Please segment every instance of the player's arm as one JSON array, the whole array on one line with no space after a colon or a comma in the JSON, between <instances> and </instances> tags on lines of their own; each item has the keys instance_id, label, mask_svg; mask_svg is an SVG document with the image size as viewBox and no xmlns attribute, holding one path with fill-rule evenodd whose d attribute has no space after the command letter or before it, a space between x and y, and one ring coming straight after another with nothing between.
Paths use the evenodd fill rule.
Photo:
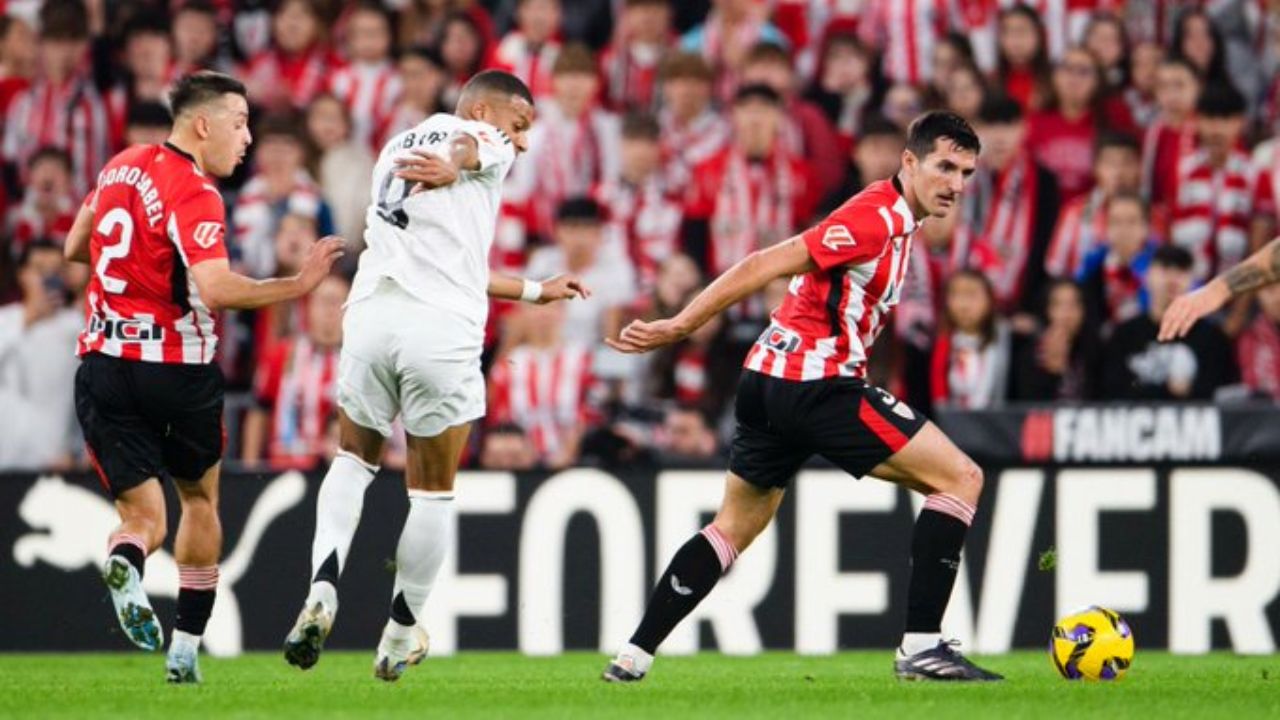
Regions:
<instances>
[{"instance_id":1,"label":"player's arm","mask_svg":"<svg viewBox=\"0 0 1280 720\"><path fill-rule=\"evenodd\" d=\"M773 279L810 272L817 267L808 247L799 235L769 248L755 251L729 269L695 297L682 311L672 318L650 322L634 321L624 329L617 340L606 338L606 344L620 352L635 353L645 352L680 340L726 309L761 290Z\"/></svg>"},{"instance_id":2,"label":"player's arm","mask_svg":"<svg viewBox=\"0 0 1280 720\"><path fill-rule=\"evenodd\" d=\"M542 304L579 297L584 299L590 297L591 292L578 278L568 275L559 275L543 282L539 282L491 272L487 292L488 296L493 298Z\"/></svg>"},{"instance_id":3,"label":"player's arm","mask_svg":"<svg viewBox=\"0 0 1280 720\"><path fill-rule=\"evenodd\" d=\"M226 257L211 258L195 263L189 268L203 302L212 310L231 309L252 309L297 298L310 292L328 275L333 265L343 254L344 239L334 236L329 236L314 243L299 272L292 277L256 280L232 271Z\"/></svg>"},{"instance_id":4,"label":"player's arm","mask_svg":"<svg viewBox=\"0 0 1280 720\"><path fill-rule=\"evenodd\" d=\"M1264 286L1280 281L1280 237L1272 240L1248 258L1194 291L1177 298L1164 313L1158 338L1161 342L1183 337L1198 320L1218 310L1231 300Z\"/></svg>"},{"instance_id":5,"label":"player's arm","mask_svg":"<svg viewBox=\"0 0 1280 720\"><path fill-rule=\"evenodd\" d=\"M459 133L449 140L449 155L447 159L423 150L416 150L409 154L396 160L396 176L409 182L416 183L423 189L432 189L449 185L456 181L462 171L477 171L481 169L478 145L476 139L467 134Z\"/></svg>"},{"instance_id":6,"label":"player's arm","mask_svg":"<svg viewBox=\"0 0 1280 720\"><path fill-rule=\"evenodd\" d=\"M94 213L94 209L87 202L79 210L72 227L68 233L64 245L64 257L69 262L90 263L90 255L89 251Z\"/></svg>"}]
</instances>

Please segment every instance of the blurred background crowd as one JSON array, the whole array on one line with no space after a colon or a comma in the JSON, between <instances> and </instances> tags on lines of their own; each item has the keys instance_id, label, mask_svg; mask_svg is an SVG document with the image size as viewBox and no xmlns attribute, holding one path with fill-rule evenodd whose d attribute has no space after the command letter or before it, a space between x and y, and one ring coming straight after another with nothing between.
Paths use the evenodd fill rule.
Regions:
<instances>
[{"instance_id":1,"label":"blurred background crowd","mask_svg":"<svg viewBox=\"0 0 1280 720\"><path fill-rule=\"evenodd\" d=\"M179 75L205 67L233 73L248 85L253 111L251 157L224 186L232 263L255 278L292 274L314 239L333 232L361 247L372 165L384 141L436 112L451 112L461 85L481 68L504 68L525 79L538 100L530 151L513 168L494 246L493 269L538 278L571 271L596 292L590 300L547 306L495 304L485 352L490 412L468 450L463 466L511 469L639 462L722 463L740 360L788 289L782 280L666 351L639 358L615 354L600 343L631 319L669 316L731 264L808 226L865 186L897 171L907 123L924 110L947 107L972 121L984 145L978 169L957 212L925 223L913 246L905 297L872 356L871 379L922 410L997 408L1011 402L1280 399L1280 288L1270 288L1201 324L1180 344L1155 344L1155 328L1170 299L1241 259L1275 234L1280 201L1280 155L1272 138L1280 117L1280 0L747 0L173 0L0 0L0 218L0 468L70 468L84 463L70 396L87 267L63 264L60 244L101 164L128 144L162 142L167 134L166 88ZM228 381L228 462L264 469L315 467L334 452L335 379L343 306L359 252L348 252L347 265L302 302L222 316L219 361ZM392 443L386 465L401 463L403 445Z\"/></svg>"}]
</instances>

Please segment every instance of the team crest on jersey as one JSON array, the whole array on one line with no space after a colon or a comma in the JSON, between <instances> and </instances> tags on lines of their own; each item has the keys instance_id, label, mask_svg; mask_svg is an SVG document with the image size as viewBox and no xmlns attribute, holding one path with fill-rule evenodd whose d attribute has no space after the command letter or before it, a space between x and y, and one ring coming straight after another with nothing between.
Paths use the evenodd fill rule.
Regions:
<instances>
[{"instance_id":1,"label":"team crest on jersey","mask_svg":"<svg viewBox=\"0 0 1280 720\"><path fill-rule=\"evenodd\" d=\"M195 228L192 234L193 239L199 247L206 249L212 248L219 240L222 230L222 223L218 222L201 222Z\"/></svg>"},{"instance_id":2,"label":"team crest on jersey","mask_svg":"<svg viewBox=\"0 0 1280 720\"><path fill-rule=\"evenodd\" d=\"M843 247L856 247L856 242L848 228L840 224L833 224L825 232L822 242L823 246L832 251L837 251Z\"/></svg>"}]
</instances>

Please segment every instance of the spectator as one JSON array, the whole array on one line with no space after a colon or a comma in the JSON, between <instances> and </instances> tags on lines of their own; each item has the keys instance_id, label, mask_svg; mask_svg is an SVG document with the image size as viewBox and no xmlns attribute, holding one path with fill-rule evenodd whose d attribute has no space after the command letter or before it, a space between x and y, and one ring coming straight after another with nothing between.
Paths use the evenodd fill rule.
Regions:
<instances>
[{"instance_id":1,"label":"spectator","mask_svg":"<svg viewBox=\"0 0 1280 720\"><path fill-rule=\"evenodd\" d=\"M306 116L307 130L311 144L317 149L315 171L325 203L331 208L336 232L347 239L349 256L354 257L363 244L366 211L369 204L369 182L375 162L368 145L350 136L352 127L348 106L332 95L322 93L312 101Z\"/></svg>"},{"instance_id":2,"label":"spectator","mask_svg":"<svg viewBox=\"0 0 1280 720\"><path fill-rule=\"evenodd\" d=\"M677 465L695 464L716 458L721 454L719 445L710 417L704 412L696 407L685 405L678 405L666 412L661 428L655 434L655 443L660 453L660 462L669 465Z\"/></svg>"},{"instance_id":3,"label":"spectator","mask_svg":"<svg viewBox=\"0 0 1280 720\"><path fill-rule=\"evenodd\" d=\"M954 112L972 123L976 120L981 107L989 92L986 82L977 68L961 66L952 72L949 84L942 89L942 98L945 108Z\"/></svg>"},{"instance_id":4,"label":"spectator","mask_svg":"<svg viewBox=\"0 0 1280 720\"><path fill-rule=\"evenodd\" d=\"M139 102L131 106L125 120L124 141L126 146L145 144L159 145L165 143L173 126L167 105L153 102Z\"/></svg>"},{"instance_id":5,"label":"spectator","mask_svg":"<svg viewBox=\"0 0 1280 720\"><path fill-rule=\"evenodd\" d=\"M882 115L899 126L905 132L910 123L924 110L924 99L916 86L904 83L899 83L890 87L886 93L881 108Z\"/></svg>"},{"instance_id":6,"label":"spectator","mask_svg":"<svg viewBox=\"0 0 1280 720\"><path fill-rule=\"evenodd\" d=\"M6 117L3 151L5 161L15 168L25 169L32 154L41 147L58 147L72 152L73 186L76 196L83 196L94 183L97 172L107 162L112 144L110 125L103 100L84 70L89 37L85 8L81 0L48 0L40 9L40 39L38 49L41 72L28 89L17 94L9 105Z\"/></svg>"},{"instance_id":7,"label":"spectator","mask_svg":"<svg viewBox=\"0 0 1280 720\"><path fill-rule=\"evenodd\" d=\"M598 347L603 337L616 337L621 327L621 312L634 301L636 280L633 269L620 248L605 245L604 211L597 202L589 198L580 197L566 200L558 211L554 233L555 245L537 250L531 258L525 275L536 278L546 278L565 273L573 274L592 290L592 296L565 305L563 337L566 341L588 347Z\"/></svg>"},{"instance_id":8,"label":"spectator","mask_svg":"<svg viewBox=\"0 0 1280 720\"><path fill-rule=\"evenodd\" d=\"M372 148L376 152L382 148L375 144L377 130L388 123L402 89L400 78L391 60L392 41L390 16L377 0L363 0L350 11L346 25L346 50L347 64L333 72L328 79L330 92L346 105L350 122L349 139L357 144Z\"/></svg>"},{"instance_id":9,"label":"spectator","mask_svg":"<svg viewBox=\"0 0 1280 720\"><path fill-rule=\"evenodd\" d=\"M1227 71L1226 53L1222 35L1206 12L1196 9L1188 9L1178 16L1175 24L1170 53L1172 57L1186 60L1196 71L1205 87L1220 86L1235 86Z\"/></svg>"},{"instance_id":10,"label":"spectator","mask_svg":"<svg viewBox=\"0 0 1280 720\"><path fill-rule=\"evenodd\" d=\"M1098 358L1097 329L1090 323L1082 288L1072 280L1058 278L1048 286L1042 318L1043 329L1036 335L1015 337L1010 399L1018 401L1050 402L1063 401L1077 402L1093 398Z\"/></svg>"},{"instance_id":11,"label":"spectator","mask_svg":"<svg viewBox=\"0 0 1280 720\"><path fill-rule=\"evenodd\" d=\"M1154 224L1160 234L1168 227L1169 215L1178 195L1177 186L1182 159L1194 151L1196 140L1196 127L1194 115L1201 90L1201 82L1195 70L1185 59L1170 58L1162 61L1157 70L1156 89L1157 114L1153 122L1147 127L1143 143L1143 171L1142 182L1143 194L1151 201Z\"/></svg>"},{"instance_id":12,"label":"spectator","mask_svg":"<svg viewBox=\"0 0 1280 720\"><path fill-rule=\"evenodd\" d=\"M1123 21L1118 15L1108 12L1096 12L1089 19L1084 31L1083 47L1093 55L1101 68L1103 77L1104 93L1109 96L1122 92L1129 84L1131 61L1128 33Z\"/></svg>"},{"instance_id":13,"label":"spectator","mask_svg":"<svg viewBox=\"0 0 1280 720\"><path fill-rule=\"evenodd\" d=\"M1093 189L1088 193L1066 203L1059 216L1045 264L1046 273L1051 277L1067 278L1076 277L1085 258L1095 246L1102 244L1106 235L1107 221L1106 207L1109 199L1120 193L1137 193L1140 181L1140 151L1136 140L1128 135L1104 131L1098 137L1094 147L1092 167Z\"/></svg>"},{"instance_id":14,"label":"spectator","mask_svg":"<svg viewBox=\"0 0 1280 720\"><path fill-rule=\"evenodd\" d=\"M643 319L651 319L672 317L682 309L691 295L702 283L702 275L695 261L686 254L678 253L668 258L660 264L652 290L645 297L639 298L633 308Z\"/></svg>"},{"instance_id":15,"label":"spectator","mask_svg":"<svg viewBox=\"0 0 1280 720\"><path fill-rule=\"evenodd\" d=\"M27 170L28 184L22 203L10 216L10 230L15 252L19 251L28 244L44 238L60 246L75 220L80 206L72 191L72 176L71 157L66 151L56 148L42 148L30 157Z\"/></svg>"},{"instance_id":16,"label":"spectator","mask_svg":"<svg viewBox=\"0 0 1280 720\"><path fill-rule=\"evenodd\" d=\"M676 53L669 56L660 67L661 91L664 106L659 115L663 163L673 192L685 192L692 178L692 169L716 154L727 144L730 132L729 123L711 107L711 99L714 76L710 67L698 54Z\"/></svg>"},{"instance_id":17,"label":"spectator","mask_svg":"<svg viewBox=\"0 0 1280 720\"><path fill-rule=\"evenodd\" d=\"M761 42L768 42L788 47L786 38L779 29L767 20L767 6L754 0L711 0L712 8L704 22L693 28L681 38L680 44L683 51L700 53L714 73L715 95L719 100L726 103L732 99L738 83L738 74L750 48Z\"/></svg>"},{"instance_id":18,"label":"spectator","mask_svg":"<svg viewBox=\"0 0 1280 720\"><path fill-rule=\"evenodd\" d=\"M1137 45L1132 52L1129 65L1129 83L1122 93L1122 97L1136 126L1140 128L1147 128L1156 120L1159 110L1155 100L1157 73L1164 56L1162 48L1155 43L1145 42Z\"/></svg>"},{"instance_id":19,"label":"spectator","mask_svg":"<svg viewBox=\"0 0 1280 720\"><path fill-rule=\"evenodd\" d=\"M35 32L29 24L17 16L11 14L0 16L0 116L6 112L11 101L20 92L28 88L33 78L37 73L38 61L36 38Z\"/></svg>"},{"instance_id":20,"label":"spectator","mask_svg":"<svg viewBox=\"0 0 1280 720\"><path fill-rule=\"evenodd\" d=\"M884 74L891 82L918 86L927 83L932 76L935 47L944 42L951 27L961 25L961 20L954 12L956 5L948 0L868 0L858 27L865 43L880 50Z\"/></svg>"},{"instance_id":21,"label":"spectator","mask_svg":"<svg viewBox=\"0 0 1280 720\"><path fill-rule=\"evenodd\" d=\"M820 213L825 214L834 210L872 182L889 179L898 171L905 146L906 136L900 127L878 116L872 116L865 122L861 135L849 154L850 161L842 185L825 198L820 207Z\"/></svg>"},{"instance_id":22,"label":"spectator","mask_svg":"<svg viewBox=\"0 0 1280 720\"><path fill-rule=\"evenodd\" d=\"M734 132L732 144L696 168L686 204L685 249L713 275L719 275L754 250L771 246L787 238L809 220L814 204L812 183L807 168L778 142L783 100L771 87L751 84L738 90L732 113Z\"/></svg>"},{"instance_id":23,"label":"spectator","mask_svg":"<svg viewBox=\"0 0 1280 720\"><path fill-rule=\"evenodd\" d=\"M1083 286L1086 300L1092 316L1101 320L1106 332L1146 310L1145 277L1156 246L1150 235L1149 217L1146 205L1136 193L1120 192L1113 196L1105 207L1106 222L1101 245L1093 248L1084 257L1078 277Z\"/></svg>"},{"instance_id":24,"label":"spectator","mask_svg":"<svg viewBox=\"0 0 1280 720\"><path fill-rule=\"evenodd\" d=\"M975 127L982 141L982 151L977 172L962 196L952 255L958 267L981 267L991 276L999 306L1006 312L1029 312L1033 306L1034 291L1042 285L1044 258L1058 214L1058 195L1053 175L1034 161L1024 142L1026 129L1021 107L1011 99L995 97L985 102Z\"/></svg>"},{"instance_id":25,"label":"spectator","mask_svg":"<svg viewBox=\"0 0 1280 720\"><path fill-rule=\"evenodd\" d=\"M437 112L451 112L453 107L445 104L445 91L449 78L443 60L436 51L425 47L414 47L401 54L398 64L398 75L401 91L394 107L377 134L373 146L373 151L376 155L392 137L419 124Z\"/></svg>"},{"instance_id":26,"label":"spectator","mask_svg":"<svg viewBox=\"0 0 1280 720\"><path fill-rule=\"evenodd\" d=\"M875 58L857 36L849 33L836 33L828 38L817 72L817 81L808 96L824 110L828 119L835 127L844 145L848 146L860 135L864 117L874 106L875 89L873 85L872 70Z\"/></svg>"},{"instance_id":27,"label":"spectator","mask_svg":"<svg viewBox=\"0 0 1280 720\"><path fill-rule=\"evenodd\" d=\"M484 6L474 0L396 0L386 5L402 7L397 24L399 47L410 47L436 44L446 31L446 27L455 17L462 16L468 19L470 27L475 28L481 58L488 58L488 47L494 39L493 20Z\"/></svg>"},{"instance_id":28,"label":"spectator","mask_svg":"<svg viewBox=\"0 0 1280 720\"><path fill-rule=\"evenodd\" d=\"M724 414L732 398L742 363L740 355L734 352L730 342L729 328L723 316L717 316L684 339L673 345L661 349L654 357L650 365L647 398L671 401L702 411L714 426Z\"/></svg>"},{"instance_id":29,"label":"spectator","mask_svg":"<svg viewBox=\"0 0 1280 720\"><path fill-rule=\"evenodd\" d=\"M537 453L525 430L518 424L509 422L495 425L484 432L480 457L480 467L487 470L506 471L527 471L535 468L538 460Z\"/></svg>"},{"instance_id":30,"label":"spectator","mask_svg":"<svg viewBox=\"0 0 1280 720\"><path fill-rule=\"evenodd\" d=\"M141 102L165 103L171 85L176 78L169 24L165 18L145 13L139 13L131 19L123 34L124 66L119 78L105 97L111 121L113 138L123 137L127 116L134 105Z\"/></svg>"},{"instance_id":31,"label":"spectator","mask_svg":"<svg viewBox=\"0 0 1280 720\"><path fill-rule=\"evenodd\" d=\"M962 68L977 68L977 63L972 45L967 35L956 32L950 32L933 49L931 61L932 69L928 87L931 104L941 96L952 82L954 74Z\"/></svg>"},{"instance_id":32,"label":"spectator","mask_svg":"<svg viewBox=\"0 0 1280 720\"><path fill-rule=\"evenodd\" d=\"M243 71L243 78L248 88L250 101L273 112L305 108L315 96L324 90L331 74L340 63L325 43L325 20L321 15L317 0L281 0L272 18L272 47L253 56Z\"/></svg>"},{"instance_id":33,"label":"spectator","mask_svg":"<svg viewBox=\"0 0 1280 720\"><path fill-rule=\"evenodd\" d=\"M782 146L790 156L801 159L810 169L817 197L823 197L836 188L842 179L844 163L837 153L832 152L839 142L834 128L817 105L797 96L798 81L791 58L781 46L763 43L751 48L744 62L741 77L743 85L762 84L772 88L783 99L783 119L780 129Z\"/></svg>"},{"instance_id":34,"label":"spectator","mask_svg":"<svg viewBox=\"0 0 1280 720\"><path fill-rule=\"evenodd\" d=\"M623 119L620 152L621 166L618 181L599 185L594 194L597 201L606 208L611 242L625 249L636 272L639 292L646 293L653 287L660 264L679 250L679 233L682 216L682 205L671 191L661 169L660 129L657 121L652 115L632 114Z\"/></svg>"},{"instance_id":35,"label":"spectator","mask_svg":"<svg viewBox=\"0 0 1280 720\"><path fill-rule=\"evenodd\" d=\"M1244 384L1252 391L1276 401L1280 401L1280 285L1271 285L1258 291L1257 296L1259 311L1250 323L1236 340L1236 351Z\"/></svg>"},{"instance_id":36,"label":"spectator","mask_svg":"<svg viewBox=\"0 0 1280 720\"><path fill-rule=\"evenodd\" d=\"M0 470L70 469L74 455L79 446L79 435L74 413L73 390L78 361L73 351L77 336L83 326L83 314L74 307L74 289L83 287L84 274L77 279L63 267L62 250L49 242L33 242L25 247L20 260L19 279L22 301L0 307L0 404L11 421L0 435Z\"/></svg>"},{"instance_id":37,"label":"spectator","mask_svg":"<svg viewBox=\"0 0 1280 720\"><path fill-rule=\"evenodd\" d=\"M460 96L461 89L470 78L490 64L491 36L485 31L484 26L477 18L475 12L457 12L449 16L434 43L448 75L444 93L443 104L447 109L455 107ZM547 70L554 64L554 60L545 60ZM473 6L479 11L479 6Z\"/></svg>"},{"instance_id":38,"label":"spectator","mask_svg":"<svg viewBox=\"0 0 1280 720\"><path fill-rule=\"evenodd\" d=\"M1198 321L1182 339L1166 343L1156 342L1158 327L1166 309L1175 297L1184 293L1191 287L1193 259L1188 251L1175 245L1165 245L1157 249L1152 258L1146 281L1149 303L1148 311L1118 326L1104 348L1101 387L1101 396L1110 399L1145 400L1210 400L1217 389L1235 381L1237 372L1230 342L1218 326L1207 320Z\"/></svg>"},{"instance_id":39,"label":"spectator","mask_svg":"<svg viewBox=\"0 0 1280 720\"><path fill-rule=\"evenodd\" d=\"M200 70L229 70L229 62L221 53L219 39L220 32L217 7L209 0L190 0L179 5L174 14L172 24L172 46L174 58L173 75L177 77Z\"/></svg>"},{"instance_id":40,"label":"spectator","mask_svg":"<svg viewBox=\"0 0 1280 720\"><path fill-rule=\"evenodd\" d=\"M528 203L533 235L543 238L550 237L557 208L566 198L587 196L595 185L617 182L620 124L616 116L598 107L596 103L599 84L595 60L586 46L574 45L566 48L559 54L554 68L553 95L539 103L539 117L529 134L529 150L515 166L507 190L508 200ZM533 4L543 0L526 0Z\"/></svg>"},{"instance_id":41,"label":"spectator","mask_svg":"<svg viewBox=\"0 0 1280 720\"><path fill-rule=\"evenodd\" d=\"M540 99L554 94L554 76L561 47L560 34L563 17L561 0L516 0L516 29L506 34L497 47L495 61L498 67L514 74L527 84L535 98ZM597 71L593 64L591 72Z\"/></svg>"},{"instance_id":42,"label":"spectator","mask_svg":"<svg viewBox=\"0 0 1280 720\"><path fill-rule=\"evenodd\" d=\"M1131 127L1131 121L1123 112L1123 105L1109 105L1103 95L1104 87L1100 68L1090 53L1079 46L1066 51L1053 71L1051 95L1046 109L1031 115L1028 121L1027 144L1031 147L1035 160L1055 175L1062 203L1066 204L1087 193L1092 183L1092 154L1099 127L1107 127L1122 133Z\"/></svg>"},{"instance_id":43,"label":"spectator","mask_svg":"<svg viewBox=\"0 0 1280 720\"><path fill-rule=\"evenodd\" d=\"M300 214L316 219L322 236L333 231L329 208L324 204L319 187L305 167L306 147L299 120L291 115L266 116L259 124L256 134L255 172L242 189L231 213L235 236L232 257L237 258L247 274L259 278L275 275L273 240L281 217L287 214Z\"/></svg>"},{"instance_id":44,"label":"spectator","mask_svg":"<svg viewBox=\"0 0 1280 720\"><path fill-rule=\"evenodd\" d=\"M1200 147L1182 157L1178 166L1178 180L1169 233L1170 241L1188 250L1194 259L1193 281L1201 282L1236 264L1248 254L1258 190L1258 176L1248 155L1240 147L1244 130L1246 105L1244 98L1230 85L1207 86L1197 102L1195 126Z\"/></svg>"},{"instance_id":45,"label":"spectator","mask_svg":"<svg viewBox=\"0 0 1280 720\"><path fill-rule=\"evenodd\" d=\"M998 16L997 57L997 70L996 77L1002 84L1005 94L1016 101L1026 113L1042 108L1051 96L1051 62L1045 42L1045 29L1039 15L1028 6L1019 4L1001 10Z\"/></svg>"},{"instance_id":46,"label":"spectator","mask_svg":"<svg viewBox=\"0 0 1280 720\"><path fill-rule=\"evenodd\" d=\"M565 302L543 305L524 304L514 313L523 316L524 339L510 353L497 359L490 373L489 408L487 422L494 426L511 423L521 427L531 440L541 465L555 469L567 467L577 461L581 440L588 421L588 391L592 382L591 347L565 338L564 330L574 325L567 315L573 307Z\"/></svg>"},{"instance_id":47,"label":"spectator","mask_svg":"<svg viewBox=\"0 0 1280 720\"><path fill-rule=\"evenodd\" d=\"M336 410L338 356L342 338L342 308L351 286L344 277L334 275L324 279L307 299L307 317L306 330L278 344L258 365L254 390L256 405L246 416L243 429L242 461L251 466L265 459L272 469L314 469L323 460L328 430L328 420Z\"/></svg>"},{"instance_id":48,"label":"spectator","mask_svg":"<svg viewBox=\"0 0 1280 720\"><path fill-rule=\"evenodd\" d=\"M961 270L951 276L945 284L943 321L933 353L932 370L932 397L934 406L973 410L988 409L1001 406L1006 396L1009 376L1010 348L1009 330L997 311L994 288L984 274L973 270Z\"/></svg>"},{"instance_id":49,"label":"spectator","mask_svg":"<svg viewBox=\"0 0 1280 720\"><path fill-rule=\"evenodd\" d=\"M657 84L658 67L664 54L674 42L671 20L671 0L623 0L622 10L613 39L601 56L601 74L605 81L606 101L615 111L656 109L658 99Z\"/></svg>"}]
</instances>

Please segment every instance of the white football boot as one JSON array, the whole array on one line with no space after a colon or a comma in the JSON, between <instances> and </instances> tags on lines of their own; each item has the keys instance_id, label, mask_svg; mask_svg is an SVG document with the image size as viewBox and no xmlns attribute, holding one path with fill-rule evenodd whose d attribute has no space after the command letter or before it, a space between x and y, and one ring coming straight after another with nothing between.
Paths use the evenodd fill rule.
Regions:
<instances>
[{"instance_id":1,"label":"white football boot","mask_svg":"<svg viewBox=\"0 0 1280 720\"><path fill-rule=\"evenodd\" d=\"M156 651L163 646L163 631L143 588L141 578L136 568L120 555L110 555L103 568L103 580L109 589L118 622L126 637L138 647L147 651Z\"/></svg>"},{"instance_id":2,"label":"white football boot","mask_svg":"<svg viewBox=\"0 0 1280 720\"><path fill-rule=\"evenodd\" d=\"M317 663L324 643L331 631L334 621L334 614L321 602L315 601L303 608L298 617L284 644L284 655L289 664L296 666L303 670L309 669Z\"/></svg>"},{"instance_id":3,"label":"white football boot","mask_svg":"<svg viewBox=\"0 0 1280 720\"><path fill-rule=\"evenodd\" d=\"M416 624L410 630L410 636L404 639L396 639L390 636L388 632L395 620L389 620L384 630L378 646L374 666L374 677L390 682L397 681L410 665L417 665L426 657L429 647L429 637L426 631Z\"/></svg>"}]
</instances>

